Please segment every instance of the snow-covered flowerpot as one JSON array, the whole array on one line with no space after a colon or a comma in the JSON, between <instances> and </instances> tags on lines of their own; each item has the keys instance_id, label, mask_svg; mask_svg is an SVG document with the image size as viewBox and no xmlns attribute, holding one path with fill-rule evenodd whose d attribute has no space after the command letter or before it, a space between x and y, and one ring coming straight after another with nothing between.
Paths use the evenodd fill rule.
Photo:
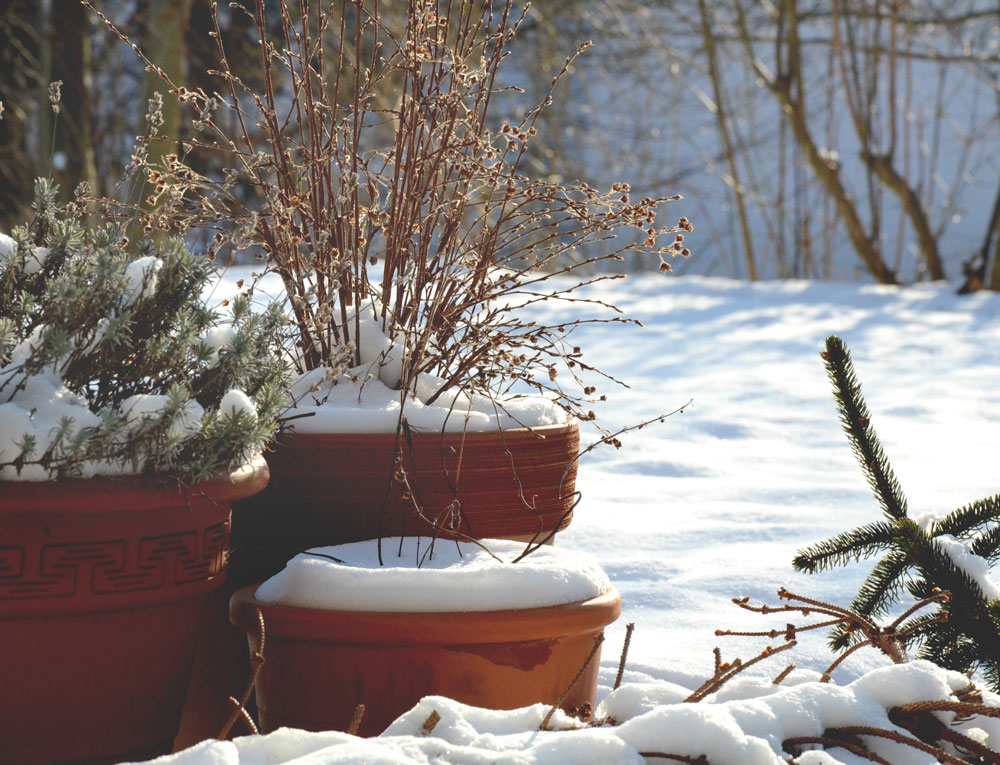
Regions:
<instances>
[{"instance_id":1,"label":"snow-covered flowerpot","mask_svg":"<svg viewBox=\"0 0 1000 765\"><path fill-rule=\"evenodd\" d=\"M366 705L360 735L375 735L426 695L444 695L476 706L508 710L539 702L557 703L586 662L597 637L620 614L621 600L601 569L587 557L559 548L545 547L515 565L498 561L473 544L438 541L430 558L427 539L382 540L383 566L378 565L376 541L318 549L296 557L283 572L264 583L240 589L231 600L231 620L247 631L251 646L256 646L259 608L266 630L264 663L256 684L257 706L263 731L289 726L311 730L343 730L350 724L357 704ZM567 709L594 701L600 653L594 656L561 703ZM523 549L523 544L489 539L486 544L495 555L510 560Z\"/></svg>"},{"instance_id":2,"label":"snow-covered flowerpot","mask_svg":"<svg viewBox=\"0 0 1000 765\"><path fill-rule=\"evenodd\" d=\"M158 475L0 483L0 763L116 761L170 751L180 716L204 604L211 593L224 584L228 551L231 501L261 490L269 478L266 464L260 456L242 468L184 489Z\"/></svg>"},{"instance_id":3,"label":"snow-covered flowerpot","mask_svg":"<svg viewBox=\"0 0 1000 765\"><path fill-rule=\"evenodd\" d=\"M289 555L312 546L346 543L386 536L427 535L431 528L415 514L414 498L431 519L442 514L440 523L472 538L526 539L566 527L572 519L579 435L576 422L531 428L468 432L412 432L412 443L402 447L402 464L409 486L394 480L397 433L288 433L267 456L272 479L266 492L237 504L233 544L287 550Z\"/></svg>"}]
</instances>

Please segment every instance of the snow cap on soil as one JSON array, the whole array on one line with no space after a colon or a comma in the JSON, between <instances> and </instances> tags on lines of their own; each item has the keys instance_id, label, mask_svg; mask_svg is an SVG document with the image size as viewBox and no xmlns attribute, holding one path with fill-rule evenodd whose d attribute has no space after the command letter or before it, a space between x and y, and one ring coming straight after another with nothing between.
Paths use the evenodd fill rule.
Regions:
<instances>
[{"instance_id":1,"label":"snow cap on soil","mask_svg":"<svg viewBox=\"0 0 1000 765\"><path fill-rule=\"evenodd\" d=\"M391 433L396 431L402 414L413 429L440 432L483 431L562 424L568 422L566 413L549 399L538 395L518 396L496 401L478 393L467 394L457 389L450 389L428 403L446 381L431 375L420 375L411 394L406 394L387 385L377 366L363 364L336 375L324 368L313 370L298 377L293 384L290 396L295 405L289 412L290 416L307 415L293 421L295 431L301 433Z\"/></svg>"},{"instance_id":2,"label":"snow cap on soil","mask_svg":"<svg viewBox=\"0 0 1000 765\"><path fill-rule=\"evenodd\" d=\"M587 600L610 590L609 577L590 556L560 547L544 546L516 564L508 563L525 550L525 544L501 540L483 540L492 555L476 544L437 540L430 555L431 541L427 538L403 538L402 555L398 555L400 538L382 539L383 566L379 566L377 540L317 548L292 558L284 570L259 586L255 597L264 602L311 608L376 612L482 611L541 607Z\"/></svg>"},{"instance_id":3,"label":"snow cap on soil","mask_svg":"<svg viewBox=\"0 0 1000 765\"><path fill-rule=\"evenodd\" d=\"M349 311L347 324L337 324L342 338L350 338L350 347L357 347L360 364L339 374L325 368L314 369L299 376L291 386L289 416L295 418L291 425L298 433L394 433L404 416L411 428L438 432L483 431L567 423L567 414L550 399L540 395L514 396L497 401L479 393L467 393L453 387L434 398L447 381L430 374L419 374L405 392L400 390L405 344L400 337L390 338L383 328L377 305L363 307L360 316Z\"/></svg>"}]
</instances>

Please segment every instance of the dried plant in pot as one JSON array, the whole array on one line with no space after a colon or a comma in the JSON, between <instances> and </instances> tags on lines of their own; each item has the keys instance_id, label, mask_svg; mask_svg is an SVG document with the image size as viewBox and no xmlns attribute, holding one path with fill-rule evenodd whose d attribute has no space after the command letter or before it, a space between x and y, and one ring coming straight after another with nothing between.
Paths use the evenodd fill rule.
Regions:
<instances>
[{"instance_id":1,"label":"dried plant in pot","mask_svg":"<svg viewBox=\"0 0 1000 765\"><path fill-rule=\"evenodd\" d=\"M281 4L272 19L261 2L250 10L263 54L247 71L237 70L218 31L217 94L184 87L145 61L195 113L195 136L186 142L190 153L146 169L159 204L149 225L171 217L216 229L214 246L222 254L251 249L283 283L294 331L287 350L301 373L279 447L269 458L273 476L269 490L237 510L236 533L247 519L245 543L284 548L279 558L305 546L398 534L546 539L571 518L580 421L592 420L598 373L571 341L574 328L595 321L627 322L615 308L578 291L589 282L617 278L606 266L630 253L658 257L687 253L682 240L690 224L663 225L660 207L671 198L633 198L627 182L605 189L528 176L537 120L578 51L568 59L541 103L506 121L492 115L502 93L501 66L524 15L513 2L412 2L400 9L369 1ZM573 316L555 325L538 321L531 309L543 301L565 301ZM198 173L195 159L211 155L228 167L218 178Z\"/></svg>"},{"instance_id":2,"label":"dried plant in pot","mask_svg":"<svg viewBox=\"0 0 1000 765\"><path fill-rule=\"evenodd\" d=\"M130 244L115 222L90 225L81 202L57 209L55 188L39 180L32 223L0 238L0 601L1 762L109 761L169 751L177 728L206 599L224 583L229 549L231 502L263 489L269 474L260 452L272 433L284 395L284 375L267 348L284 321L279 310L252 313L246 300L234 301L229 318L210 310L200 296L213 277L211 264L192 255L178 237Z\"/></svg>"}]
</instances>

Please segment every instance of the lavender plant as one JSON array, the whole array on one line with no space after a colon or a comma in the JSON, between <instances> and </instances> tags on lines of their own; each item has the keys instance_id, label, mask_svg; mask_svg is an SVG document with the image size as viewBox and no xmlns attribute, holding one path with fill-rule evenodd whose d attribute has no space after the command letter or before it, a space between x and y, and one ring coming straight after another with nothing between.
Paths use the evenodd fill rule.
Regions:
<instances>
[{"instance_id":1,"label":"lavender plant","mask_svg":"<svg viewBox=\"0 0 1000 765\"><path fill-rule=\"evenodd\" d=\"M501 65L526 14L511 0L412 0L401 10L373 1L279 3L279 31L273 33L263 1L230 7L253 17L260 48L258 69L239 72L231 63L216 22L219 93L193 92L172 80L108 19L84 0L165 81L173 95L193 109L195 133L184 141L182 153L144 167L152 190L145 226L150 231L180 222L214 229L213 252L256 251L283 281L295 330L289 349L300 372L329 367L333 373L375 356L390 387L412 391L419 375L430 374L443 380L435 396L454 388L502 397L518 382L546 394L579 419L590 420L597 387L582 381L579 371L595 371L568 338L576 326L593 321L630 322L612 305L579 295L581 285L622 277L597 268L634 252L660 257L689 254L683 243L688 220L664 226L659 213L662 204L679 197L635 198L624 181L606 190L528 176L526 159L539 116L585 43L555 72L547 97L516 120L494 124L490 110L502 92ZM532 304L550 300L572 301L576 318L557 325L538 324L529 315ZM226 168L218 177L198 172L196 159L207 152L219 155ZM365 320L378 322L380 347L366 348ZM241 193L246 183L256 192L251 200ZM247 85L262 81L261 93Z\"/></svg>"},{"instance_id":2,"label":"lavender plant","mask_svg":"<svg viewBox=\"0 0 1000 765\"><path fill-rule=\"evenodd\" d=\"M214 276L214 266L190 252L179 237L130 243L116 222L87 226L82 202L60 209L56 204L56 188L44 179L37 181L33 221L0 238L0 479L40 479L111 473L172 472L193 481L245 461L270 438L283 399L286 371L274 363L271 351L285 320L277 306L256 313L245 296L232 302L226 320L206 305L201 295Z\"/></svg>"}]
</instances>

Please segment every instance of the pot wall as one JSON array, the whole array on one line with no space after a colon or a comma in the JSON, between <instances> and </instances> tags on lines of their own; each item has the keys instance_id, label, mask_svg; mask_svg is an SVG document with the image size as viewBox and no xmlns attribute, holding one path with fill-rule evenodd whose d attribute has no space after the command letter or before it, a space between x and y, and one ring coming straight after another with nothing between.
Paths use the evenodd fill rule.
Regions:
<instances>
[{"instance_id":1,"label":"pot wall","mask_svg":"<svg viewBox=\"0 0 1000 765\"><path fill-rule=\"evenodd\" d=\"M0 482L0 753L0 763L108 761L169 751L178 724L205 598L225 582L231 499L260 489L267 480L267 466L262 459L227 478L213 479L183 491L154 478L103 478L36 483Z\"/></svg>"},{"instance_id":2,"label":"pot wall","mask_svg":"<svg viewBox=\"0 0 1000 765\"><path fill-rule=\"evenodd\" d=\"M262 609L266 628L265 660L255 688L261 728L268 732L284 725L314 730L346 730L358 703L367 706L359 735L376 735L426 695L443 695L471 705L511 710L538 702L555 704L586 661L596 638L620 614L620 597L614 591L586 602L547 608L492 612L427 614L363 613L313 610L263 604L253 598L254 585L238 591L231 602L231 619L247 631L252 647L256 640L256 608ZM561 705L566 710L594 701L600 658L599 651Z\"/></svg>"},{"instance_id":3,"label":"pot wall","mask_svg":"<svg viewBox=\"0 0 1000 765\"><path fill-rule=\"evenodd\" d=\"M291 434L286 434L267 457L272 479L266 492L235 505L234 546L281 548L286 560L301 549L389 536L430 535L431 527L416 516L412 499L405 498L403 485L393 481L396 434ZM415 498L429 517L448 518L447 509L456 498L462 514L453 516L458 531L474 538L527 538L569 525L575 496L576 458L579 448L579 428L575 424L490 432L450 433L413 433L413 443L402 445L403 465Z\"/></svg>"}]
</instances>

